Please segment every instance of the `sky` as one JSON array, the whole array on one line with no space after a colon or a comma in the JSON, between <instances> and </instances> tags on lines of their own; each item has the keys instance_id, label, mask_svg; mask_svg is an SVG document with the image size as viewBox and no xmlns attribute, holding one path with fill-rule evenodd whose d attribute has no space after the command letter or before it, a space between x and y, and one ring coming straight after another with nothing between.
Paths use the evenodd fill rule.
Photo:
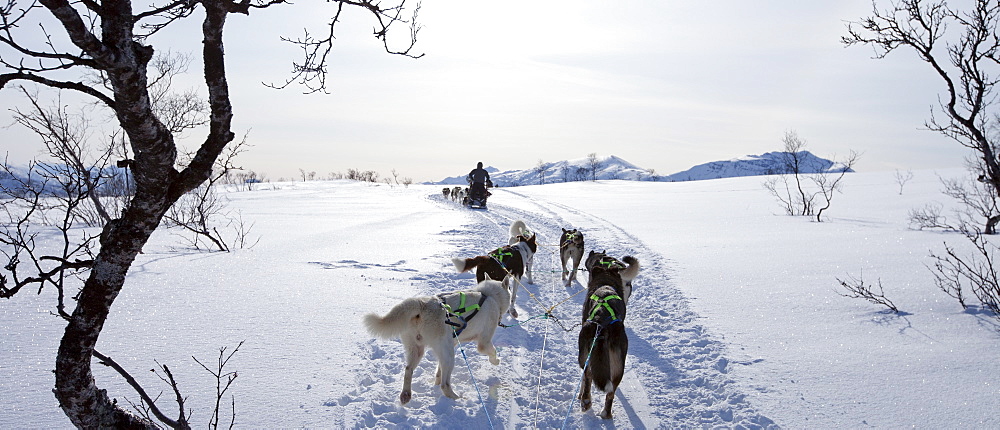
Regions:
<instances>
[{"instance_id":1,"label":"sky","mask_svg":"<svg viewBox=\"0 0 1000 430\"><path fill-rule=\"evenodd\" d=\"M372 36L373 20L363 11L349 9L337 33L337 44L329 60L329 94L304 94L301 86L278 91L261 84L284 82L300 52L278 36L300 37L304 28L320 35L332 10L327 4L291 5L230 17L226 31L227 65L235 115L234 133L247 133L251 148L237 163L273 179L298 177L302 170L324 176L349 169L374 170L386 177L390 172L419 181L433 181L467 172L478 160L503 170L531 168L541 161L615 155L663 175L678 172L697 164L778 150L785 131L795 131L815 154L831 159L856 151L862 154L856 169L868 171L959 167L967 153L964 148L922 127L944 84L910 52L901 51L875 61L870 47L841 45L847 22L868 15L872 6L868 0L825 2L663 1L485 2L425 0L420 11L421 30L415 52L425 54L420 60L387 54ZM197 22L192 20L163 33L151 42L159 49L198 53ZM27 131L15 126L0 129L9 157L16 160L34 157L41 147ZM1 125L12 123L6 110L24 100L18 93L7 89L0 92ZM400 27L389 43L396 47L408 42L407 30ZM204 136L196 131L184 137L184 145L196 145ZM196 62L184 85L199 86Z\"/></svg>"}]
</instances>

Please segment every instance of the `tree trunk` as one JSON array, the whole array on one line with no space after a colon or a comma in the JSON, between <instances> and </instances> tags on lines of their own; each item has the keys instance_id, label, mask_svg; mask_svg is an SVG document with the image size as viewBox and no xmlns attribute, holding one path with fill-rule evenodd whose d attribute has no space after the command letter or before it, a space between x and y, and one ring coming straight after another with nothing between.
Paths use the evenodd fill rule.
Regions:
<instances>
[{"instance_id":1,"label":"tree trunk","mask_svg":"<svg viewBox=\"0 0 1000 430\"><path fill-rule=\"evenodd\" d=\"M78 303L67 326L59 348L56 363L56 387L54 391L61 407L73 424L80 428L156 428L153 424L137 417L120 408L107 395L106 391L96 387L91 368L93 352L111 307L122 288L127 270L151 232L143 231L123 220L115 220L105 228L101 238L102 249L81 292Z\"/></svg>"},{"instance_id":2,"label":"tree trunk","mask_svg":"<svg viewBox=\"0 0 1000 430\"><path fill-rule=\"evenodd\" d=\"M995 216L991 217L987 220L984 233L991 235L996 234L996 226L1000 221L1000 214Z\"/></svg>"},{"instance_id":3,"label":"tree trunk","mask_svg":"<svg viewBox=\"0 0 1000 430\"><path fill-rule=\"evenodd\" d=\"M106 225L100 237L101 248L82 290L76 307L70 318L59 348L56 363L56 387L54 392L63 410L75 426L82 428L155 428L154 424L125 411L109 398L105 390L97 388L91 369L96 344L114 302L123 287L128 270L171 205L184 194L208 178L212 166L222 150L234 138L230 128L232 114L223 62L222 31L228 11L226 2L205 0L206 17L202 28L204 35L205 77L209 90L212 121L208 137L187 169L180 173L174 168L177 152L172 133L155 117L147 89L146 66L154 50L135 42L131 29L133 22L130 2L123 0L106 0L102 6L109 11L114 10L102 24L102 55L96 55L104 64L115 95L115 111L122 128L127 134L136 155L133 169L136 191L131 203L120 219L113 220ZM64 0L45 0L51 9L68 6ZM80 19L72 16L59 16L67 20Z\"/></svg>"}]
</instances>

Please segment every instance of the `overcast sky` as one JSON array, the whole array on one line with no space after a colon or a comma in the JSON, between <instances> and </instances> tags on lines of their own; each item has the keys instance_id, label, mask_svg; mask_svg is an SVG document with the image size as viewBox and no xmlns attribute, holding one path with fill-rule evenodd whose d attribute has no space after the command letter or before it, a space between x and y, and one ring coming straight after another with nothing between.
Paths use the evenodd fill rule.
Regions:
<instances>
[{"instance_id":1,"label":"overcast sky","mask_svg":"<svg viewBox=\"0 0 1000 430\"><path fill-rule=\"evenodd\" d=\"M283 6L249 16L231 16L226 36L228 66L237 134L249 131L250 150L239 163L272 179L297 177L300 169L324 175L353 168L389 174L392 169L419 182L467 173L478 160L503 170L529 168L543 161L614 155L667 175L706 162L781 149L781 135L794 129L816 155L832 158L854 150L862 153L858 171L960 167L966 150L936 133L920 129L943 84L911 52L899 51L885 60L873 60L870 47L844 47L840 42L848 21L870 14L870 0L807 1L793 0L748 2L744 0L691 1L515 1L425 0L419 17L423 25L416 50L427 55L415 60L386 54L372 36L373 20L358 9L346 17L330 62L329 94L304 95L298 86L278 92L260 83L284 81L298 50L277 40L279 35L300 36L304 27L321 33L330 7L324 4ZM175 51L198 52L197 24L193 21L164 34L154 45L170 41ZM14 160L38 153L38 141L16 127L1 129ZM21 99L14 91L0 91L0 106L7 108ZM204 136L192 132L188 144L197 144ZM397 44L406 42L406 32L395 34Z\"/></svg>"}]
</instances>

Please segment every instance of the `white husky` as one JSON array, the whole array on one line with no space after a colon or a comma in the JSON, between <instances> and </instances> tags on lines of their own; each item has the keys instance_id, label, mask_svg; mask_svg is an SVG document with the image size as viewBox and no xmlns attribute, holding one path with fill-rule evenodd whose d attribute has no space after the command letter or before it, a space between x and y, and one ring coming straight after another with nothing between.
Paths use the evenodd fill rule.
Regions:
<instances>
[{"instance_id":1,"label":"white husky","mask_svg":"<svg viewBox=\"0 0 1000 430\"><path fill-rule=\"evenodd\" d=\"M509 276L503 282L487 279L479 283L474 290L442 294L434 296L408 298L394 307L383 317L373 314L364 315L363 323L372 335L385 339L400 337L405 349L406 363L402 390L399 399L405 405L411 398L411 382L413 372L425 352L425 347L430 347L438 361L435 385L440 385L443 394L450 398L459 398L451 386L451 377L455 362L455 351L456 341L467 342L476 341L478 351L488 356L491 363L497 365L499 361L492 339L501 317L510 305Z\"/></svg>"}]
</instances>

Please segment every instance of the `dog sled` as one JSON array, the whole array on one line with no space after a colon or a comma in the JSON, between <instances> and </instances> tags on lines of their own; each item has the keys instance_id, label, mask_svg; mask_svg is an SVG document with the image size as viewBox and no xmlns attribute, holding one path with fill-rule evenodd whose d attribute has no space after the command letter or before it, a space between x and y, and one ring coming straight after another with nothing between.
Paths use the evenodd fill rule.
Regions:
<instances>
[{"instance_id":1,"label":"dog sled","mask_svg":"<svg viewBox=\"0 0 1000 430\"><path fill-rule=\"evenodd\" d=\"M491 193L487 190L487 186L492 186L491 182L485 185L480 183L472 183L469 189L469 192L464 201L464 205L472 209L487 209L487 200Z\"/></svg>"}]
</instances>

